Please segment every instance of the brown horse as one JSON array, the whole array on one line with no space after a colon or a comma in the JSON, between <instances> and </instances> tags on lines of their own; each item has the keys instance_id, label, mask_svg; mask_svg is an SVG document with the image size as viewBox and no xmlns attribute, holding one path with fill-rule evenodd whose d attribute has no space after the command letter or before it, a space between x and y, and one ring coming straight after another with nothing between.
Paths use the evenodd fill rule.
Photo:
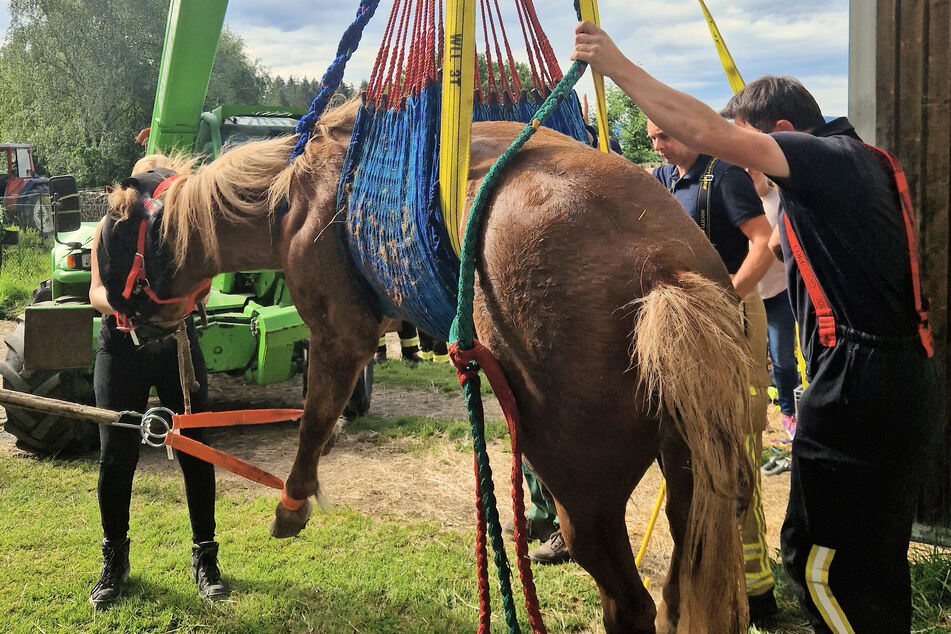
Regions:
<instances>
[{"instance_id":1,"label":"brown horse","mask_svg":"<svg viewBox=\"0 0 951 634\"><path fill-rule=\"evenodd\" d=\"M555 498L563 534L573 557L599 584L607 632L652 632L667 631L726 633L745 630L746 610L736 512L750 478L741 438L749 370L738 303L723 264L697 227L654 178L619 156L602 154L544 128L523 149L498 183L484 220L476 279L475 322L480 341L496 354L518 401L524 454ZM351 103L323 115L303 155L287 167L294 138L251 143L235 149L171 185L165 196L164 238L177 259L175 296L183 296L218 272L282 267L300 314L310 328L311 363L298 452L286 485L289 496L302 500L319 494L318 463L323 447L379 337L392 325L376 318L345 267L334 232L336 187L359 104ZM625 526L625 504L647 468L658 457L669 485L667 511L675 547L659 613L639 577ZM518 123L482 123L474 125L468 199L472 198L486 171L520 131ZM310 502L292 512L279 503L270 531L276 538L296 535L312 513ZM121 190L113 192L113 213L124 214L135 196ZM168 325L181 318L182 305L167 305L155 320ZM286 197L290 210L279 223L273 209Z\"/></svg>"}]
</instances>

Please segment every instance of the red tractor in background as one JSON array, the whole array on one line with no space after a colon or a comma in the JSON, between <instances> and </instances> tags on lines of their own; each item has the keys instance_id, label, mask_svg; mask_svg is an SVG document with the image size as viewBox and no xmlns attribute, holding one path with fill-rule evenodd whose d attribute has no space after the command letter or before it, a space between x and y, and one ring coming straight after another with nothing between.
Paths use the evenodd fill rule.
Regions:
<instances>
[{"instance_id":1,"label":"red tractor in background","mask_svg":"<svg viewBox=\"0 0 951 634\"><path fill-rule=\"evenodd\" d=\"M49 179L37 174L33 158L33 144L0 144L0 194L5 212L6 222L14 224L22 228L26 227L33 228L45 235L53 233L53 222L50 201Z\"/></svg>"}]
</instances>

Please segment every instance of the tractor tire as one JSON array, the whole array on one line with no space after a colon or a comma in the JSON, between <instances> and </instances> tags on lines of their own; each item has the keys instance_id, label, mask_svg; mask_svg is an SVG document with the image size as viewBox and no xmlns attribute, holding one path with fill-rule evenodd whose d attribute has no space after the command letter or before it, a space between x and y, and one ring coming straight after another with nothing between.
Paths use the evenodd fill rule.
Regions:
<instances>
[{"instance_id":1,"label":"tractor tire","mask_svg":"<svg viewBox=\"0 0 951 634\"><path fill-rule=\"evenodd\" d=\"M349 401L344 409L343 415L348 418L352 418L364 415L369 411L371 402L373 383L374 363L372 359L360 374L357 383Z\"/></svg>"},{"instance_id":2,"label":"tractor tire","mask_svg":"<svg viewBox=\"0 0 951 634\"><path fill-rule=\"evenodd\" d=\"M36 289L34 289L32 296L32 303L35 304L42 302L48 302L53 301L51 279L46 279L40 283Z\"/></svg>"},{"instance_id":3,"label":"tractor tire","mask_svg":"<svg viewBox=\"0 0 951 634\"><path fill-rule=\"evenodd\" d=\"M4 430L17 438L17 448L42 456L79 454L97 448L99 444L99 427L92 423L51 414L43 414L5 405L7 415ZM0 374L3 378L4 388L34 395L87 404L93 404L90 373L82 370L23 370L24 324L22 316L16 328L5 340L7 350L5 360L0 363ZM85 384L87 390L80 389Z\"/></svg>"}]
</instances>

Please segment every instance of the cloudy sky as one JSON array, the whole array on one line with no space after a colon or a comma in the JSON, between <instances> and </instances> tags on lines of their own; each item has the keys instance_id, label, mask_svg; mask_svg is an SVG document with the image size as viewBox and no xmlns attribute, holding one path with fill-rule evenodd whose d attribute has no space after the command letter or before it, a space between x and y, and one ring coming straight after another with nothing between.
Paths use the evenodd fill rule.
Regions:
<instances>
[{"instance_id":1,"label":"cloudy sky","mask_svg":"<svg viewBox=\"0 0 951 634\"><path fill-rule=\"evenodd\" d=\"M815 94L825 115L847 114L848 30L849 0L705 0L744 78L748 81L766 73L795 75ZM624 52L659 79L695 96L716 108L725 104L731 93L697 0L599 0L601 21ZM244 39L248 52L273 74L311 78L321 76L335 51L340 36L355 14L358 0L230 0L225 19L230 28ZM576 20L571 0L535 0L536 11L564 70L568 66ZM368 77L392 2L384 0L365 32L361 47L348 64L345 81L355 84ZM524 46L510 36L519 27L511 1L501 0L515 57L525 61ZM0 29L6 31L8 2L1 3ZM592 94L590 78L583 78L578 90Z\"/></svg>"}]
</instances>

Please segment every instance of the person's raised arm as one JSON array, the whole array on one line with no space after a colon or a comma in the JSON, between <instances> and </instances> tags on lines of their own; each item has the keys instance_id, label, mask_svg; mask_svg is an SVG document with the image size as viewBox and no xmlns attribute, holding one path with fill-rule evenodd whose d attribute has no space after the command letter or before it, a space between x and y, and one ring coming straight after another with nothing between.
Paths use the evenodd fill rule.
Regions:
<instances>
[{"instance_id":1,"label":"person's raised arm","mask_svg":"<svg viewBox=\"0 0 951 634\"><path fill-rule=\"evenodd\" d=\"M92 306L97 310L104 315L111 315L114 311L108 301L106 289L103 284L100 276L98 264L98 245L102 229L106 219L104 217L97 226L92 244L91 255L91 275L89 295L89 299Z\"/></svg>"},{"instance_id":2,"label":"person's raised arm","mask_svg":"<svg viewBox=\"0 0 951 634\"><path fill-rule=\"evenodd\" d=\"M739 297L745 297L765 275L774 260L774 256L770 251L768 245L772 230L765 215L760 215L741 224L739 228L750 241L749 251L733 278L733 285Z\"/></svg>"},{"instance_id":3,"label":"person's raised arm","mask_svg":"<svg viewBox=\"0 0 951 634\"><path fill-rule=\"evenodd\" d=\"M698 100L659 81L628 59L619 49L607 33L590 22L584 21L575 28L575 46L570 59L585 61L596 71L611 78L641 109L649 119L666 132L691 148L733 164L758 170L779 178L789 176L789 166L781 149L773 138L764 133L732 125L713 110Z\"/></svg>"}]
</instances>

